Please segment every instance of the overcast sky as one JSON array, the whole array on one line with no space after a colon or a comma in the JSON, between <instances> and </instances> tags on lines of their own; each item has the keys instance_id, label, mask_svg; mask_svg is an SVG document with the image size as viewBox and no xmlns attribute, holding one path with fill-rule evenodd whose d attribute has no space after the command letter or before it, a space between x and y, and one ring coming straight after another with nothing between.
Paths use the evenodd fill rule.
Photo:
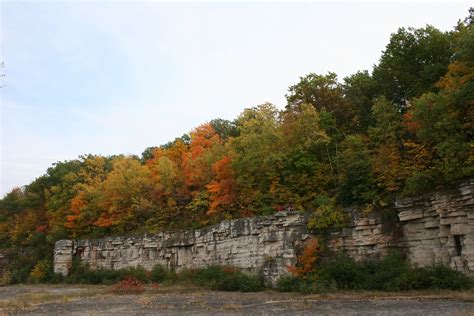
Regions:
<instances>
[{"instance_id":1,"label":"overcast sky","mask_svg":"<svg viewBox=\"0 0 474 316\"><path fill-rule=\"evenodd\" d=\"M443 30L451 30L458 20L467 16L470 2L376 4L372 3L306 3L300 4L206 3L160 3L68 1L33 2L3 1L1 5L0 37L1 59L5 62L3 86L0 90L1 140L0 197L14 187L27 184L42 174L56 161L76 158L82 154L141 154L146 147L160 145L213 118L234 119L243 109L269 101L283 109L287 87L297 82L299 77L310 72L323 73L334 70L341 78L360 70L371 69L388 42L390 34L402 26L424 27L427 23Z\"/></svg>"}]
</instances>

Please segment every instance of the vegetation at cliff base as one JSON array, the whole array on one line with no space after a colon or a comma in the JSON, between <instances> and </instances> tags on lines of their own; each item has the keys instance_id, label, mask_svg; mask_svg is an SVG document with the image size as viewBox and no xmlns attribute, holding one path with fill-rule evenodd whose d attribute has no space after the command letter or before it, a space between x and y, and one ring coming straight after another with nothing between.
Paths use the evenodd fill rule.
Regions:
<instances>
[{"instance_id":1,"label":"vegetation at cliff base","mask_svg":"<svg viewBox=\"0 0 474 316\"><path fill-rule=\"evenodd\" d=\"M183 269L178 272L161 265L155 265L150 272L139 266L137 267L124 268L116 270L110 269L91 269L88 265L76 260L75 260L68 276L64 276L55 274L46 275L36 282L50 283L83 284L97 284L112 285L112 292L119 294L138 294L143 293L145 284L156 286L166 286L179 285L199 287L206 289L224 291L257 292L264 289L263 277L244 272L240 269L235 267L214 265L202 268L190 269Z\"/></svg>"},{"instance_id":2,"label":"vegetation at cliff base","mask_svg":"<svg viewBox=\"0 0 474 316\"><path fill-rule=\"evenodd\" d=\"M58 162L30 184L12 190L0 200L0 266L3 283L38 282L47 278L52 272L52 248L56 240L67 238L91 238L113 235L152 233L168 229L197 228L226 219L268 214L291 208L311 212L310 228L324 229L343 226L346 220L342 207L351 206L368 211L389 205L396 196L415 194L451 184L474 175L474 29L471 19L465 19L447 33L430 26L419 28L399 28L391 37L378 62L371 71L365 70L341 79L334 73L321 74L309 73L288 88L286 107L281 110L269 103L247 108L233 121L218 119L205 123L166 144L147 148L140 157L119 155L107 156L85 155L73 160Z\"/></svg>"},{"instance_id":3,"label":"vegetation at cliff base","mask_svg":"<svg viewBox=\"0 0 474 316\"><path fill-rule=\"evenodd\" d=\"M342 290L357 290L396 291L419 290L467 290L473 288L473 279L463 273L442 265L438 265L426 267L414 267L398 253L394 252L380 260L370 260L359 262L343 254L339 254L315 265L303 274L298 274L282 277L279 281L276 288L280 291L289 292L315 293Z\"/></svg>"}]
</instances>

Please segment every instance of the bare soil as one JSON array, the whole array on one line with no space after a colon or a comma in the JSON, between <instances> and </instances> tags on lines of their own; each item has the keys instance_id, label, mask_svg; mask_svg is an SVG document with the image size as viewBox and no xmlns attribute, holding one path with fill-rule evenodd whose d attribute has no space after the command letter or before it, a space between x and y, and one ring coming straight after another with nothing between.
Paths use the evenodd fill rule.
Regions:
<instances>
[{"instance_id":1,"label":"bare soil","mask_svg":"<svg viewBox=\"0 0 474 316\"><path fill-rule=\"evenodd\" d=\"M143 295L113 295L108 286L48 285L21 285L21 286L0 287L0 314L9 315L149 315L307 315L321 314L326 315L474 315L474 292L453 292L449 291L392 293L378 292L343 292L313 295L304 295L296 293L280 293L272 291L253 293L219 292L202 290L192 287L175 286L171 287L148 288Z\"/></svg>"}]
</instances>

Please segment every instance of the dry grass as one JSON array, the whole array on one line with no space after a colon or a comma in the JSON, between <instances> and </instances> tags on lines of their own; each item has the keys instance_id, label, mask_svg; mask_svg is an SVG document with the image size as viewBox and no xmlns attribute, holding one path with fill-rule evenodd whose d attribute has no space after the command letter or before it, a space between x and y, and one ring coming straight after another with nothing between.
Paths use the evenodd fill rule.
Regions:
<instances>
[{"instance_id":1,"label":"dry grass","mask_svg":"<svg viewBox=\"0 0 474 316\"><path fill-rule=\"evenodd\" d=\"M101 286L79 285L75 286L55 285L26 286L22 285L15 287L19 292L6 298L0 299L0 316L4 311L13 310L20 310L30 308L36 305L46 303L64 303L77 298L94 296L106 293L107 287Z\"/></svg>"},{"instance_id":2,"label":"dry grass","mask_svg":"<svg viewBox=\"0 0 474 316\"><path fill-rule=\"evenodd\" d=\"M33 294L27 294L23 296L9 299L0 300L0 309L13 310L11 309L18 310L25 309L33 306L37 304L49 302L66 302L70 300L70 296L53 294L37 293Z\"/></svg>"}]
</instances>

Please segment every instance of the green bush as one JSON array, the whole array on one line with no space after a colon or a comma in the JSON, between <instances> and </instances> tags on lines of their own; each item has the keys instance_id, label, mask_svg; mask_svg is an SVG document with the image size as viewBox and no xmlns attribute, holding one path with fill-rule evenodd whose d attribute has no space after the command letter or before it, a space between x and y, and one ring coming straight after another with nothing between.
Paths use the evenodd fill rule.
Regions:
<instances>
[{"instance_id":1,"label":"green bush","mask_svg":"<svg viewBox=\"0 0 474 316\"><path fill-rule=\"evenodd\" d=\"M317 277L312 278L300 279L293 277L283 277L278 281L277 289L281 291L294 291L306 293L311 293L334 290L374 290L391 291L433 289L447 289L458 290L469 289L473 287L473 280L469 277L460 272L441 265L419 268L413 268L399 253L391 253L379 261L373 261L357 262L345 255L337 255L319 265L316 270Z\"/></svg>"},{"instance_id":2,"label":"green bush","mask_svg":"<svg viewBox=\"0 0 474 316\"><path fill-rule=\"evenodd\" d=\"M187 283L214 290L250 292L259 291L264 288L262 278L244 273L238 269L231 267L211 266L199 269L184 269L177 274L161 265L154 266L151 272L148 272L141 267L121 269L119 270L101 269L93 270L87 265L75 260L69 275L63 279L66 283L93 284L113 284L126 279L133 279L143 283L157 282L158 283ZM56 275L57 281L61 280L61 276Z\"/></svg>"},{"instance_id":3,"label":"green bush","mask_svg":"<svg viewBox=\"0 0 474 316\"><path fill-rule=\"evenodd\" d=\"M473 280L462 273L445 266L439 265L434 266L414 269L408 277L410 289L430 288L431 289L444 289L461 290L473 288Z\"/></svg>"},{"instance_id":4,"label":"green bush","mask_svg":"<svg viewBox=\"0 0 474 316\"><path fill-rule=\"evenodd\" d=\"M149 283L151 280L151 276L150 272L145 270L143 267L139 266L138 267L134 267L122 269L118 270L120 275L120 280L122 280L126 278L131 278L135 279L144 283Z\"/></svg>"},{"instance_id":5,"label":"green bush","mask_svg":"<svg viewBox=\"0 0 474 316\"><path fill-rule=\"evenodd\" d=\"M366 282L363 288L369 290L378 290L395 291L404 290L402 285L406 275L410 273L411 269L407 261L398 254L394 252L384 257L382 261L375 263L374 268L371 274L367 275Z\"/></svg>"},{"instance_id":6,"label":"green bush","mask_svg":"<svg viewBox=\"0 0 474 316\"><path fill-rule=\"evenodd\" d=\"M190 273L191 281L196 285L215 289L217 287L217 283L227 277L222 267L218 266L209 266L209 267L198 269ZM181 278L187 275L185 270L184 273Z\"/></svg>"},{"instance_id":7,"label":"green bush","mask_svg":"<svg viewBox=\"0 0 474 316\"><path fill-rule=\"evenodd\" d=\"M317 281L327 286L329 285L338 289L358 289L364 284L366 276L371 269L372 268L370 264L362 265L357 264L353 259L346 256L338 255L338 256L322 265L318 270L319 279Z\"/></svg>"},{"instance_id":8,"label":"green bush","mask_svg":"<svg viewBox=\"0 0 474 316\"><path fill-rule=\"evenodd\" d=\"M175 281L176 277L176 275L173 270L168 269L163 266L158 264L153 267L151 273L150 272L151 277L151 281L159 283L163 283L168 281Z\"/></svg>"},{"instance_id":9,"label":"green bush","mask_svg":"<svg viewBox=\"0 0 474 316\"><path fill-rule=\"evenodd\" d=\"M299 292L301 288L302 283L302 279L292 276L283 276L278 280L276 288L278 291L285 292Z\"/></svg>"},{"instance_id":10,"label":"green bush","mask_svg":"<svg viewBox=\"0 0 474 316\"><path fill-rule=\"evenodd\" d=\"M210 266L205 268L199 269L192 271L184 271L179 274L179 279L184 280L189 277L194 285L216 290L229 291L253 292L262 290L264 288L263 281L260 277L243 273L243 272L238 269L232 267Z\"/></svg>"},{"instance_id":11,"label":"green bush","mask_svg":"<svg viewBox=\"0 0 474 316\"><path fill-rule=\"evenodd\" d=\"M225 278L221 280L217 283L217 290L226 291L254 292L263 290L263 283L260 277L246 274L239 271L238 273L227 274Z\"/></svg>"},{"instance_id":12,"label":"green bush","mask_svg":"<svg viewBox=\"0 0 474 316\"><path fill-rule=\"evenodd\" d=\"M300 292L306 294L313 294L317 293L326 292L330 289L335 289L334 280L322 279L315 274L312 275L307 275L305 279L293 276L282 276L277 283L276 290L283 292Z\"/></svg>"},{"instance_id":13,"label":"green bush","mask_svg":"<svg viewBox=\"0 0 474 316\"><path fill-rule=\"evenodd\" d=\"M69 275L63 280L67 283L74 284L113 284L118 282L127 278L133 278L144 283L150 282L150 273L145 270L141 267L133 267L116 270L106 269L99 269L93 270L86 264L84 264L75 260Z\"/></svg>"}]
</instances>

